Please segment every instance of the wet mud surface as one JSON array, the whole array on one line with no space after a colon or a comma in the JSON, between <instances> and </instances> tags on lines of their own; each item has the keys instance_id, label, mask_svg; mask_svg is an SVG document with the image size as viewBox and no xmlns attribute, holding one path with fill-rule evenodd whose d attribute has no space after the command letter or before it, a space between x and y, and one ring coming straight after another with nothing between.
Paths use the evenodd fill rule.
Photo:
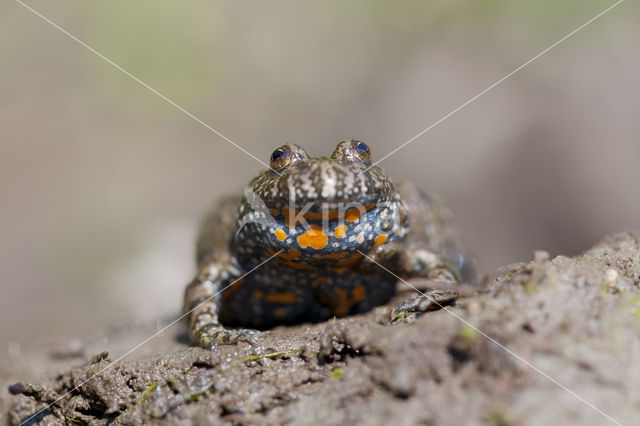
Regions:
<instances>
[{"instance_id":1,"label":"wet mud surface","mask_svg":"<svg viewBox=\"0 0 640 426\"><path fill-rule=\"evenodd\" d=\"M296 424L485 424L492 425L565 424L632 424L640 419L640 251L640 232L629 232L611 235L581 256L548 258L544 252L537 252L532 261L503 267L489 275L481 288L447 307L391 324L388 319L393 303L363 315L318 324L276 328L262 333L260 346L223 346L212 352L189 346L184 342L184 323L176 324L118 362L114 362L160 328L159 324L129 324L72 342L65 342L25 354L0 369L0 424ZM395 302L411 294L403 293Z\"/></svg>"}]
</instances>

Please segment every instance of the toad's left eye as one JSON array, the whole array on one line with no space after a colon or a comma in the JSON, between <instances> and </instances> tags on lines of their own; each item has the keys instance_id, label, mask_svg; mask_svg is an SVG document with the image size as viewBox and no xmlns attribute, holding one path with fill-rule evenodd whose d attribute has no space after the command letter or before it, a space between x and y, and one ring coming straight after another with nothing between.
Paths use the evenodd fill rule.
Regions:
<instances>
[{"instance_id":1,"label":"toad's left eye","mask_svg":"<svg viewBox=\"0 0 640 426\"><path fill-rule=\"evenodd\" d=\"M369 148L364 142L360 141L358 141L356 147L356 149L359 155L369 153Z\"/></svg>"},{"instance_id":2,"label":"toad's left eye","mask_svg":"<svg viewBox=\"0 0 640 426\"><path fill-rule=\"evenodd\" d=\"M368 145L361 141L353 139L348 139L342 141L338 144L331 157L332 159L344 161L360 163L361 162L368 166L371 164L371 153Z\"/></svg>"},{"instance_id":3,"label":"toad's left eye","mask_svg":"<svg viewBox=\"0 0 640 426\"><path fill-rule=\"evenodd\" d=\"M356 140L352 140L352 150L356 155L361 160L366 164L369 165L371 161L371 153L368 145L361 141Z\"/></svg>"}]
</instances>

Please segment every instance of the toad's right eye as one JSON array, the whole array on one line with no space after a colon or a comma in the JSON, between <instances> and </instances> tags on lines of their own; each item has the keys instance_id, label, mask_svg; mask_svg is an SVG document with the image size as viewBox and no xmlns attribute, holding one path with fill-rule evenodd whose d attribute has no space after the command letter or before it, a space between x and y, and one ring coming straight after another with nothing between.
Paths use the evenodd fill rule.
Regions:
<instances>
[{"instance_id":1,"label":"toad's right eye","mask_svg":"<svg viewBox=\"0 0 640 426\"><path fill-rule=\"evenodd\" d=\"M309 159L308 155L303 148L295 144L286 144L273 151L271 158L271 162L270 167L278 173L293 164L299 161Z\"/></svg>"},{"instance_id":2,"label":"toad's right eye","mask_svg":"<svg viewBox=\"0 0 640 426\"><path fill-rule=\"evenodd\" d=\"M273 162L277 161L283 156L287 154L281 149L277 149L272 153L271 160Z\"/></svg>"},{"instance_id":3,"label":"toad's right eye","mask_svg":"<svg viewBox=\"0 0 640 426\"><path fill-rule=\"evenodd\" d=\"M271 156L271 167L276 170L280 170L286 167L290 162L290 156L288 152L281 148L277 148L279 149L274 150Z\"/></svg>"}]
</instances>

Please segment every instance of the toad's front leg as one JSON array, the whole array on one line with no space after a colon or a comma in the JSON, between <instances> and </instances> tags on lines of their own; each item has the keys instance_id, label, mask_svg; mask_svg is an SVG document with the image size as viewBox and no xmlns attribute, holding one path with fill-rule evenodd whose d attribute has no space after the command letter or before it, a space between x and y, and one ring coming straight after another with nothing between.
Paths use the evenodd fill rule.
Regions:
<instances>
[{"instance_id":1,"label":"toad's front leg","mask_svg":"<svg viewBox=\"0 0 640 426\"><path fill-rule=\"evenodd\" d=\"M203 265L199 273L187 287L185 291L184 306L183 310L187 315L191 342L207 349L212 349L218 344L235 344L239 342L246 342L254 346L258 344L259 333L255 330L247 329L226 329L219 321L220 300L223 292L240 281L239 275L235 269L231 266L213 262Z\"/></svg>"},{"instance_id":2,"label":"toad's front leg","mask_svg":"<svg viewBox=\"0 0 640 426\"><path fill-rule=\"evenodd\" d=\"M456 288L461 282L460 273L458 269L452 262L441 256L423 248L410 249L395 246L394 250L399 254L393 258L393 266L390 268L402 282L417 291L414 295L398 304L390 313L390 321L395 322L418 314L440 309L446 306L454 304L461 294ZM427 278L426 282L418 288L408 283L407 280L412 278Z\"/></svg>"}]
</instances>

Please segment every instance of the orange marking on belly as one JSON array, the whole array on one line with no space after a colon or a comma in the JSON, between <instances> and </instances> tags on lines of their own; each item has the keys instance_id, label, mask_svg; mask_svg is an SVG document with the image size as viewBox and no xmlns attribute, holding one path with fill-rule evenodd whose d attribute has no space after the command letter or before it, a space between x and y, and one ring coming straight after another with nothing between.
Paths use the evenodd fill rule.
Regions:
<instances>
[{"instance_id":1,"label":"orange marking on belly","mask_svg":"<svg viewBox=\"0 0 640 426\"><path fill-rule=\"evenodd\" d=\"M375 237L375 244L374 248L376 248L387 241L387 235L385 234L381 234Z\"/></svg>"},{"instance_id":2,"label":"orange marking on belly","mask_svg":"<svg viewBox=\"0 0 640 426\"><path fill-rule=\"evenodd\" d=\"M339 288L333 289L333 298L330 300L325 300L329 304L335 316L341 316L346 315L351 309L355 305L363 300L366 296L366 289L362 284L352 289L351 293L351 297L348 297L347 290Z\"/></svg>"},{"instance_id":3,"label":"orange marking on belly","mask_svg":"<svg viewBox=\"0 0 640 426\"><path fill-rule=\"evenodd\" d=\"M325 277L318 277L313 281L312 285L315 286L317 286L328 282L328 279Z\"/></svg>"},{"instance_id":4,"label":"orange marking on belly","mask_svg":"<svg viewBox=\"0 0 640 426\"><path fill-rule=\"evenodd\" d=\"M344 251L343 252L339 252L333 253L317 256L318 258L325 259L340 259L350 254L350 252Z\"/></svg>"},{"instance_id":5,"label":"orange marking on belly","mask_svg":"<svg viewBox=\"0 0 640 426\"><path fill-rule=\"evenodd\" d=\"M360 285L355 287L352 291L352 300L354 304L359 302L363 300L366 296L366 288L362 285Z\"/></svg>"},{"instance_id":6,"label":"orange marking on belly","mask_svg":"<svg viewBox=\"0 0 640 426\"><path fill-rule=\"evenodd\" d=\"M270 214L273 216L278 216L280 213L281 212L277 209L270 208L272 209L269 209Z\"/></svg>"},{"instance_id":7,"label":"orange marking on belly","mask_svg":"<svg viewBox=\"0 0 640 426\"><path fill-rule=\"evenodd\" d=\"M312 225L304 234L298 236L297 240L300 246L303 248L310 246L313 248L318 250L323 248L327 246L328 240L328 236L323 233L322 228L318 226Z\"/></svg>"},{"instance_id":8,"label":"orange marking on belly","mask_svg":"<svg viewBox=\"0 0 640 426\"><path fill-rule=\"evenodd\" d=\"M351 266L362 258L362 254L358 253L354 253L351 257L340 260L336 262L335 267L331 268L326 268L330 271L336 273L343 273L348 270Z\"/></svg>"},{"instance_id":9,"label":"orange marking on belly","mask_svg":"<svg viewBox=\"0 0 640 426\"><path fill-rule=\"evenodd\" d=\"M294 261L281 261L281 263L286 265L292 268L300 270L311 270L316 269L312 266L307 264L292 262Z\"/></svg>"},{"instance_id":10,"label":"orange marking on belly","mask_svg":"<svg viewBox=\"0 0 640 426\"><path fill-rule=\"evenodd\" d=\"M264 292L260 290L254 290L252 293L252 298L258 299L262 299L264 295Z\"/></svg>"},{"instance_id":11,"label":"orange marking on belly","mask_svg":"<svg viewBox=\"0 0 640 426\"><path fill-rule=\"evenodd\" d=\"M334 290L334 293L337 298L334 302L332 309L333 313L337 316L341 316L345 315L348 311L350 307L347 298L346 290L338 288Z\"/></svg>"},{"instance_id":12,"label":"orange marking on belly","mask_svg":"<svg viewBox=\"0 0 640 426\"><path fill-rule=\"evenodd\" d=\"M295 293L289 292L285 292L281 293L270 293L265 296L265 300L271 303L291 304L295 303L297 298Z\"/></svg>"},{"instance_id":13,"label":"orange marking on belly","mask_svg":"<svg viewBox=\"0 0 640 426\"><path fill-rule=\"evenodd\" d=\"M336 264L340 266L350 265L362 258L362 254L360 253L354 253L351 257L341 260Z\"/></svg>"},{"instance_id":14,"label":"orange marking on belly","mask_svg":"<svg viewBox=\"0 0 640 426\"><path fill-rule=\"evenodd\" d=\"M299 250L291 248L285 253L280 253L278 256L280 263L288 266L295 269L306 269L304 270L315 269L311 266L303 263L299 263L298 260L301 254ZM269 252L275 255L275 251L270 249Z\"/></svg>"},{"instance_id":15,"label":"orange marking on belly","mask_svg":"<svg viewBox=\"0 0 640 426\"><path fill-rule=\"evenodd\" d=\"M282 229L278 228L274 232L279 241L283 241L287 236L287 235Z\"/></svg>"},{"instance_id":16,"label":"orange marking on belly","mask_svg":"<svg viewBox=\"0 0 640 426\"><path fill-rule=\"evenodd\" d=\"M273 315L276 319L281 320L285 319L287 316L289 312L289 309L285 308L277 308L273 310Z\"/></svg>"},{"instance_id":17,"label":"orange marking on belly","mask_svg":"<svg viewBox=\"0 0 640 426\"><path fill-rule=\"evenodd\" d=\"M291 248L291 249L288 250L286 254L283 254L282 257L288 260L296 260L300 257L301 253L296 249Z\"/></svg>"},{"instance_id":18,"label":"orange marking on belly","mask_svg":"<svg viewBox=\"0 0 640 426\"><path fill-rule=\"evenodd\" d=\"M347 228L346 225L340 225L336 227L334 231L334 234L336 238L341 238L345 237Z\"/></svg>"}]
</instances>

